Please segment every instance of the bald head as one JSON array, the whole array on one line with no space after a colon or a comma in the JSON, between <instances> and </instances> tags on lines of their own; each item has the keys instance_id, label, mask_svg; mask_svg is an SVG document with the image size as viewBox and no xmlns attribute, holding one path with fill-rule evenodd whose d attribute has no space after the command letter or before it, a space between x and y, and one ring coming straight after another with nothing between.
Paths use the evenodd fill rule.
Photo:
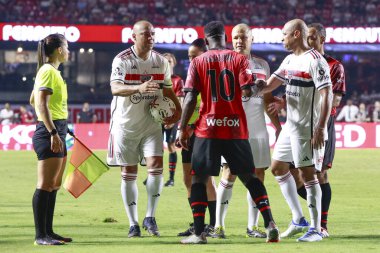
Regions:
<instances>
[{"instance_id":1,"label":"bald head","mask_svg":"<svg viewBox=\"0 0 380 253\"><path fill-rule=\"evenodd\" d=\"M140 32L146 29L151 27L152 29L153 27L153 26L150 22L145 20L141 20L141 21L136 22L133 27L133 33L135 34Z\"/></svg>"},{"instance_id":2,"label":"bald head","mask_svg":"<svg viewBox=\"0 0 380 253\"><path fill-rule=\"evenodd\" d=\"M294 19L292 20L287 22L284 27L284 31L285 30L291 31L289 32L299 31L301 36L306 39L307 37L308 28L306 24L303 20L299 19Z\"/></svg>"},{"instance_id":3,"label":"bald head","mask_svg":"<svg viewBox=\"0 0 380 253\"><path fill-rule=\"evenodd\" d=\"M251 29L248 25L242 23L235 26L232 30L232 35L231 33L233 49L237 52L246 55L250 55L251 46L253 42L253 38L252 34Z\"/></svg>"},{"instance_id":4,"label":"bald head","mask_svg":"<svg viewBox=\"0 0 380 253\"><path fill-rule=\"evenodd\" d=\"M133 27L132 38L134 42L135 46L135 48L138 52L136 53L140 54L139 57L141 57L145 58L147 54L149 54L150 50L153 48L155 36L155 33L153 25L149 22L145 20L141 20L141 21L136 22Z\"/></svg>"},{"instance_id":5,"label":"bald head","mask_svg":"<svg viewBox=\"0 0 380 253\"><path fill-rule=\"evenodd\" d=\"M251 28L246 24L242 23L240 24L239 24L233 27L232 31L232 35L233 34L237 32L243 32L250 36L252 36Z\"/></svg>"},{"instance_id":6,"label":"bald head","mask_svg":"<svg viewBox=\"0 0 380 253\"><path fill-rule=\"evenodd\" d=\"M304 21L300 19L294 19L292 20L287 22L284 26L282 31L283 33L283 40L284 47L290 51L296 52L300 51L300 53L301 53L309 48L307 42L308 28Z\"/></svg>"}]
</instances>

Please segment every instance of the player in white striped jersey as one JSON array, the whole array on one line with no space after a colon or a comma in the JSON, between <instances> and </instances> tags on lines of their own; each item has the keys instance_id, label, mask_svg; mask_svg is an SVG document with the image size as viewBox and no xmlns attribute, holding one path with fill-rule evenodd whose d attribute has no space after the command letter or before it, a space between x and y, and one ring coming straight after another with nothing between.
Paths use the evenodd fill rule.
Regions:
<instances>
[{"instance_id":1,"label":"player in white striped jersey","mask_svg":"<svg viewBox=\"0 0 380 253\"><path fill-rule=\"evenodd\" d=\"M254 158L255 168L255 173L260 180L264 183L265 170L269 167L271 162L270 157L270 149L268 132L267 132L264 112L267 108L267 105L271 102L273 97L270 93L260 97L258 94L254 94L250 97L243 97L243 107L246 115L249 132L249 140ZM232 31L232 42L234 50L239 53L246 55L249 59L251 70L256 79L261 79L266 80L270 75L269 65L264 59L251 55L250 51L253 40L252 32L248 25L244 24L237 24ZM232 188L237 176L231 174L228 166L222 157L223 168L223 172L221 180L217 190L217 206L215 230L212 237L224 237L224 221L232 194ZM258 228L258 222L259 212L249 192L247 192L248 210L248 217L247 236L252 237L266 238L266 233ZM278 119L277 113L269 114L268 115L276 128L276 137L281 132L281 125Z\"/></svg>"},{"instance_id":2,"label":"player in white striped jersey","mask_svg":"<svg viewBox=\"0 0 380 253\"><path fill-rule=\"evenodd\" d=\"M164 124L171 124L178 121L181 113L181 108L179 102L172 89L171 74L168 60L158 53L152 50L154 43L154 29L151 23L144 21L139 21L134 25L132 36L134 43L132 47L122 52L115 57L112 65L111 84L111 90L114 97L111 104L110 138L109 138L107 162L110 166L120 166L122 179L121 184L121 193L130 224L129 237L137 237L141 236L140 228L138 223L137 204L138 193L136 181L139 161L144 157L147 163L148 175L146 186L148 197L148 204L143 226L151 236L160 236L155 219L155 213L157 205L163 186L163 179L162 175L163 167L163 153L161 124L154 121L149 112L149 105L157 96L166 96L173 100L176 105L176 110L173 116L165 119Z\"/></svg>"},{"instance_id":3,"label":"player in white striped jersey","mask_svg":"<svg viewBox=\"0 0 380 253\"><path fill-rule=\"evenodd\" d=\"M293 52L284 59L279 68L269 79L263 89L264 93L272 91L284 83L286 86L287 120L276 144L272 158L272 171L291 210L293 218L288 230L282 233L282 237L289 237L307 229L309 225L303 216L297 193L296 183L289 170L289 162L294 161L296 167L301 169L307 192L307 199L311 222L309 230L301 237L296 240L302 242L322 241L320 222L321 222L321 191L315 170L321 170L324 151L324 143L327 136L326 126L331 111L332 99L331 81L328 64L321 54L308 46L307 39L308 29L303 20L295 19L286 23L283 29L283 43L285 48Z\"/></svg>"}]
</instances>

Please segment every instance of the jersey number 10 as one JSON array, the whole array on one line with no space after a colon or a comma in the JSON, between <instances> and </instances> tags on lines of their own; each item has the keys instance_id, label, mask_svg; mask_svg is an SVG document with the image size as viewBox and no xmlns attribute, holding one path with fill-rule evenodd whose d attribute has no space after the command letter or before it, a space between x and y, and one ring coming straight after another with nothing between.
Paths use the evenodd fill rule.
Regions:
<instances>
[{"instance_id":1,"label":"jersey number 10","mask_svg":"<svg viewBox=\"0 0 380 253\"><path fill-rule=\"evenodd\" d=\"M233 72L227 69L222 70L217 78L216 70L214 69L210 69L206 72L210 77L211 91L212 101L217 103L218 99L218 91L221 98L227 101L231 101L234 99L235 95L235 80ZM230 93L231 94L227 94L227 92L226 88L227 86ZM219 86L219 89L216 87Z\"/></svg>"}]
</instances>

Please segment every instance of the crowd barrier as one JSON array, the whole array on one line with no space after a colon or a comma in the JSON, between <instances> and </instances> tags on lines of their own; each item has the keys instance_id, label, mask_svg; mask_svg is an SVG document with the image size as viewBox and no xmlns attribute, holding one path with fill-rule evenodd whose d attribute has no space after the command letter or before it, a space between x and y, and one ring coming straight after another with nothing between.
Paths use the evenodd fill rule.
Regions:
<instances>
[{"instance_id":1,"label":"crowd barrier","mask_svg":"<svg viewBox=\"0 0 380 253\"><path fill-rule=\"evenodd\" d=\"M355 149L366 148L380 148L380 123L336 123L336 147L339 148ZM32 137L35 130L35 125L0 125L0 150L33 150ZM106 150L107 147L109 124L70 124L69 126L74 132L77 137L90 148L96 150ZM275 128L269 123L267 127L270 138L270 144L272 148L275 143ZM67 134L66 143L69 150L73 144L73 138Z\"/></svg>"}]
</instances>

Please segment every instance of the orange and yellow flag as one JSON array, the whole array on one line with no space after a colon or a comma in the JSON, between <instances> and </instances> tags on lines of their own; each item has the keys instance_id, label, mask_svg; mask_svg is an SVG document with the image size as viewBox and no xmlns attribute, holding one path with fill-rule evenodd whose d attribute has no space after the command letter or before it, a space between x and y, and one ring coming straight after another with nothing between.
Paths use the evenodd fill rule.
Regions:
<instances>
[{"instance_id":1,"label":"orange and yellow flag","mask_svg":"<svg viewBox=\"0 0 380 253\"><path fill-rule=\"evenodd\" d=\"M76 199L93 184L101 175L109 170L108 166L101 160L87 147L78 139L74 137L75 141L73 146L72 153L68 166L64 183L64 188L70 192Z\"/></svg>"}]
</instances>

